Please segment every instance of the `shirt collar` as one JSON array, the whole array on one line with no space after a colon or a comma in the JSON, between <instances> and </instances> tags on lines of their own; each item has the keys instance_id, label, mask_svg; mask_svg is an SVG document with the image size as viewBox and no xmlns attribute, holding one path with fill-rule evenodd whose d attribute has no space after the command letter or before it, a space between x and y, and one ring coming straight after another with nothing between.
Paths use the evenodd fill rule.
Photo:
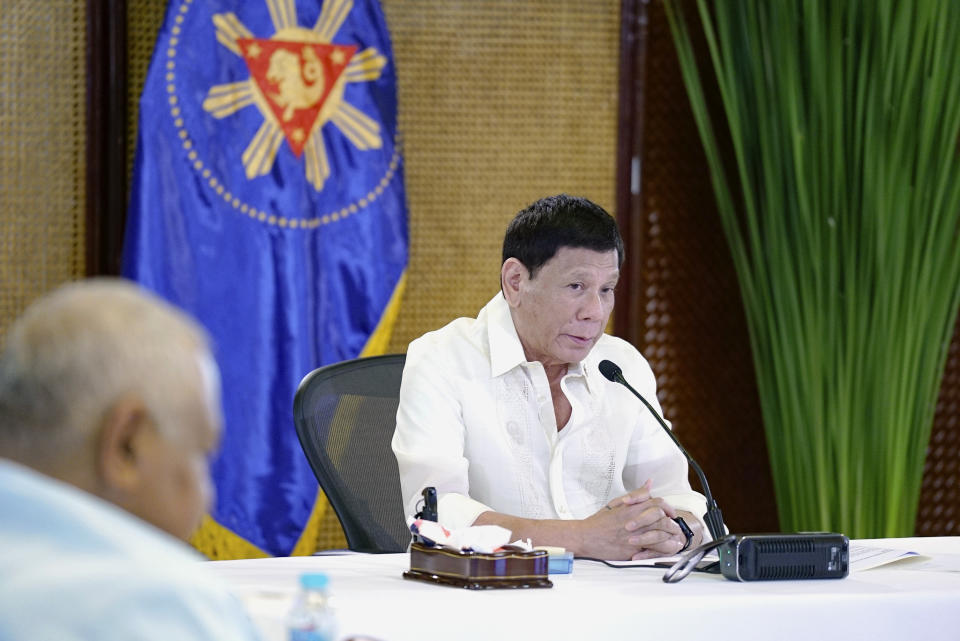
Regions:
<instances>
[{"instance_id":1,"label":"shirt collar","mask_svg":"<svg viewBox=\"0 0 960 641\"><path fill-rule=\"evenodd\" d=\"M593 392L592 388L598 376L600 376L597 366L597 361L594 355L595 346L588 355L586 359L570 367L570 373L575 373L582 376L589 392Z\"/></svg>"},{"instance_id":2,"label":"shirt collar","mask_svg":"<svg viewBox=\"0 0 960 641\"><path fill-rule=\"evenodd\" d=\"M492 298L480 313L486 315L488 332L491 373L493 377L499 376L516 367L521 366L527 362L507 303L501 291ZM568 368L567 376L582 376L589 390L591 386L591 379L597 375L596 364L591 361L592 352L583 362L571 363Z\"/></svg>"},{"instance_id":3,"label":"shirt collar","mask_svg":"<svg viewBox=\"0 0 960 641\"><path fill-rule=\"evenodd\" d=\"M491 370L491 376L496 377L526 362L522 347L511 316L509 307L501 291L486 305L481 313L487 315L487 324Z\"/></svg>"}]
</instances>

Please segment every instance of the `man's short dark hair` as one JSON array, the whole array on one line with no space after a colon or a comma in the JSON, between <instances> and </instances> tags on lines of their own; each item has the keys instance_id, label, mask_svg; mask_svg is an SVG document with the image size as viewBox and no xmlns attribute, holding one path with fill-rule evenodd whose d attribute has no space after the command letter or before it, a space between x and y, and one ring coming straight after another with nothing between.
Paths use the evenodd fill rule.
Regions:
<instances>
[{"instance_id":1,"label":"man's short dark hair","mask_svg":"<svg viewBox=\"0 0 960 641\"><path fill-rule=\"evenodd\" d=\"M581 248L602 252L616 249L618 257L618 267L623 265L624 247L615 219L601 207L585 198L561 194L540 199L518 213L508 226L503 243L502 263L511 258L516 258L527 268L532 279L541 267L554 256L561 247Z\"/></svg>"}]
</instances>

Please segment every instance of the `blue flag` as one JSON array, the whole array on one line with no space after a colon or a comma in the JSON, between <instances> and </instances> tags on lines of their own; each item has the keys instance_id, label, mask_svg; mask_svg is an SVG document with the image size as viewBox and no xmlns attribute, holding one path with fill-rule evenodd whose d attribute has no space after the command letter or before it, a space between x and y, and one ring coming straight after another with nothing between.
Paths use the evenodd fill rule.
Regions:
<instances>
[{"instance_id":1,"label":"blue flag","mask_svg":"<svg viewBox=\"0 0 960 641\"><path fill-rule=\"evenodd\" d=\"M317 523L325 505L291 422L293 396L301 378L317 366L384 351L403 287L408 243L402 164L397 139L395 74L388 31L376 0L172 0L161 29L141 100L138 142L124 250L124 274L198 317L213 337L223 376L225 435L212 469L218 502L194 542L201 551L214 558L313 553Z\"/></svg>"}]
</instances>

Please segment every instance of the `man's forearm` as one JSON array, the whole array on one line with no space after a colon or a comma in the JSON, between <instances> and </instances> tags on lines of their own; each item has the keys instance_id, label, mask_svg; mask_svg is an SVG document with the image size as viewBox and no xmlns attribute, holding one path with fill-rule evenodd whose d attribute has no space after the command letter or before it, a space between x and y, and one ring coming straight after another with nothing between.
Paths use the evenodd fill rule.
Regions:
<instances>
[{"instance_id":1,"label":"man's forearm","mask_svg":"<svg viewBox=\"0 0 960 641\"><path fill-rule=\"evenodd\" d=\"M512 540L523 539L529 539L534 546L549 546L562 547L575 554L586 555L582 530L581 521L575 520L547 519L532 519L513 516L491 511L480 513L473 525L497 525L512 531Z\"/></svg>"},{"instance_id":2,"label":"man's forearm","mask_svg":"<svg viewBox=\"0 0 960 641\"><path fill-rule=\"evenodd\" d=\"M694 534L691 544L699 545L703 537L703 527L700 521L689 512L677 512L657 498L632 497L629 501L614 501L586 519L576 520L546 519L529 519L491 511L481 512L472 525L497 525L511 530L513 539L530 539L534 546L561 546L579 556L618 560L648 558L676 554L686 542L682 532L672 518L680 513L688 518Z\"/></svg>"}]
</instances>

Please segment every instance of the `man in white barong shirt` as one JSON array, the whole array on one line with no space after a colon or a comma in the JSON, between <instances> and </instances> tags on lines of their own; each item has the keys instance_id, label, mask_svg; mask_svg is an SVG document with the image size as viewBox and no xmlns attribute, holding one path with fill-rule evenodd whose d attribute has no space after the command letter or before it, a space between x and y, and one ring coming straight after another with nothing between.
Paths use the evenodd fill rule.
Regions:
<instances>
[{"instance_id":1,"label":"man in white barong shirt","mask_svg":"<svg viewBox=\"0 0 960 641\"><path fill-rule=\"evenodd\" d=\"M474 319L461 318L412 342L407 350L393 448L397 458L406 513L414 514L424 486L437 489L439 523L453 529L493 523L511 530L514 538L530 538L534 545L561 546L578 555L611 559L641 559L673 554L704 539L705 499L689 487L686 460L652 416L629 391L604 379L596 367L606 358L620 365L626 378L658 409L653 372L641 354L627 342L602 333L613 309L615 288L623 258L623 245L613 217L587 199L560 195L539 200L516 216L505 234L500 291ZM690 541L675 519L680 517L694 533Z\"/></svg>"}]
</instances>

